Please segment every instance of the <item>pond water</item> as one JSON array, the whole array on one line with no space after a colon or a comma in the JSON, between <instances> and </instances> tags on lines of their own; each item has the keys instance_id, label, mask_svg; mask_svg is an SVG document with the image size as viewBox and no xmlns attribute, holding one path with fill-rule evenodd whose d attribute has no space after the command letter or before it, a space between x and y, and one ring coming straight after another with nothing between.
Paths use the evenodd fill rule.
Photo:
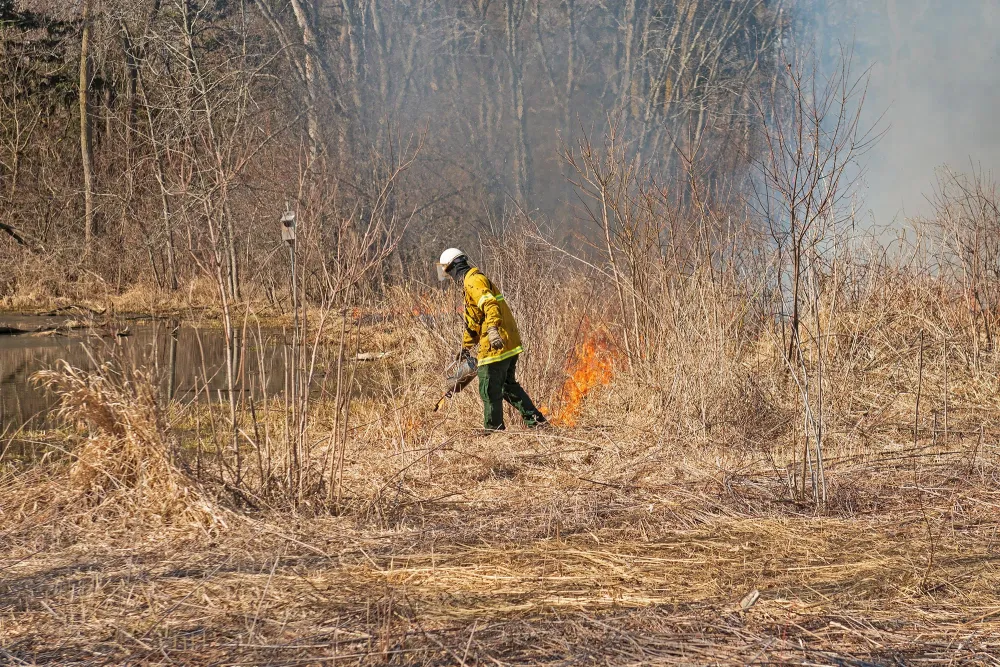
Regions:
<instances>
[{"instance_id":1,"label":"pond water","mask_svg":"<svg viewBox=\"0 0 1000 667\"><path fill-rule=\"evenodd\" d=\"M36 371L56 368L63 362L90 371L97 364L110 358L148 371L157 383L162 397L185 402L196 400L217 400L226 398L225 337L221 329L195 326L183 323L147 320L119 324L117 330L82 329L56 333L0 335L0 435L11 432L21 427L42 428L52 423L56 398L35 385L30 379ZM286 346L281 332L265 332L260 335L253 333L241 366L244 392L258 396L279 394L284 390ZM0 331L9 328L29 330L67 325L67 317L0 315Z\"/></svg>"}]
</instances>

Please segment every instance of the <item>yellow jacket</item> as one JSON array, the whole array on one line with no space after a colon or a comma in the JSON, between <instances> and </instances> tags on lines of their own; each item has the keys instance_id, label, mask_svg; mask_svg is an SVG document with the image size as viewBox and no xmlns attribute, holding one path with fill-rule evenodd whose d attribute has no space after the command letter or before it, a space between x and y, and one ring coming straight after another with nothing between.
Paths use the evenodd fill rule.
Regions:
<instances>
[{"instance_id":1,"label":"yellow jacket","mask_svg":"<svg viewBox=\"0 0 1000 667\"><path fill-rule=\"evenodd\" d=\"M517 325L509 306L490 280L478 268L471 268L464 278L465 306L464 317L465 321L464 348L471 348L478 343L478 364L483 365L501 361L520 354L523 350ZM497 350L492 349L487 336L487 330L492 327L497 327L505 342L504 348Z\"/></svg>"}]
</instances>

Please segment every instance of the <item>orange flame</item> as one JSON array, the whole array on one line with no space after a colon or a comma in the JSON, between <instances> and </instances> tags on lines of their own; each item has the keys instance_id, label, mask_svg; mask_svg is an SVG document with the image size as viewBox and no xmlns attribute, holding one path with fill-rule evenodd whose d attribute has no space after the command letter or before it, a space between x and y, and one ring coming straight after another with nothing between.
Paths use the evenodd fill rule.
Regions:
<instances>
[{"instance_id":1,"label":"orange flame","mask_svg":"<svg viewBox=\"0 0 1000 667\"><path fill-rule=\"evenodd\" d=\"M614 373L614 349L605 336L592 335L577 346L567 379L563 386L561 394L563 408L551 419L556 425L575 427L584 399L595 388L608 385L612 380Z\"/></svg>"},{"instance_id":2,"label":"orange flame","mask_svg":"<svg viewBox=\"0 0 1000 667\"><path fill-rule=\"evenodd\" d=\"M433 308L429 305L417 305L412 307L411 313L414 318L418 318L424 316L436 317L449 315L453 313L461 314L464 313L464 307L453 308L447 307L441 307Z\"/></svg>"}]
</instances>

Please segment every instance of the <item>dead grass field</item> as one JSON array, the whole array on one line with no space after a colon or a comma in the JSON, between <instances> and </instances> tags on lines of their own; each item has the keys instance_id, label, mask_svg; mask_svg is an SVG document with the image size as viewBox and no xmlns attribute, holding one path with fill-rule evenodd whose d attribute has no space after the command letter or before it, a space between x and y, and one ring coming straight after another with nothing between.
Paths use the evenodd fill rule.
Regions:
<instances>
[{"instance_id":1,"label":"dead grass field","mask_svg":"<svg viewBox=\"0 0 1000 667\"><path fill-rule=\"evenodd\" d=\"M566 425L535 433L516 425L507 433L483 436L472 428L479 419L478 397L469 390L433 414L454 323L447 297L411 298L420 336L368 370L374 388L352 403L340 501L320 491L291 508L248 472L237 494L214 471L210 454L227 455L215 432L226 410L198 406L161 412L145 385L64 373L47 378L64 395L68 421L86 425L42 436L50 454L31 467L3 461L0 497L0 664L324 665L329 664L809 664L813 665L1000 664L1000 450L997 420L997 359L975 347L947 310L912 286L881 297L906 306L890 308L876 297L826 320L835 345L825 368L827 502L817 506L803 476L801 405L772 335L750 335L694 317L701 305L678 306L655 365L629 373L606 345L562 343L581 319L558 313L556 329L533 313L523 318L534 347L523 371L527 388ZM276 399L255 413L253 426L280 443L283 403ZM312 404L310 433L329 434L334 419L328 399ZM401 339L381 321L358 337L371 347L388 347ZM583 391L566 392L568 381L592 383ZM325 463L330 453L320 444L311 453ZM271 443L265 453L280 458L281 448ZM257 454L246 435L248 461Z\"/></svg>"},{"instance_id":2,"label":"dead grass field","mask_svg":"<svg viewBox=\"0 0 1000 667\"><path fill-rule=\"evenodd\" d=\"M6 553L0 584L0 629L4 660L11 664L379 664L536 664L595 663L996 664L1000 649L1000 554L995 450L939 455L927 452L873 466L847 464L831 473L841 507L821 514L788 502L771 472L750 465L729 473L721 451L718 471L708 472L709 456L604 431L581 429L537 436L524 433L454 439L400 486L359 504L349 516L231 515L229 527L212 535L175 527L88 526L67 507L44 513L2 535ZM740 602L755 589L760 599L744 611Z\"/></svg>"}]
</instances>

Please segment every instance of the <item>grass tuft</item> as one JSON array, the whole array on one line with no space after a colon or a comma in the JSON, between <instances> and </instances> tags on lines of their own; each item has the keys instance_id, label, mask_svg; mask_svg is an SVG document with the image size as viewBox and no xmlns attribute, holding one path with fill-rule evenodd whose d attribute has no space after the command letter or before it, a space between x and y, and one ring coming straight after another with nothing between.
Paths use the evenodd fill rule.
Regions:
<instances>
[{"instance_id":1,"label":"grass tuft","mask_svg":"<svg viewBox=\"0 0 1000 667\"><path fill-rule=\"evenodd\" d=\"M227 527L225 515L184 469L176 439L167 427L154 384L142 371L123 372L108 363L91 373L63 363L60 369L36 373L34 380L59 395L61 419L78 428L79 437L71 453L71 461L66 472L63 502L83 505L91 509L90 519L133 524L136 520L171 526L190 526L210 531Z\"/></svg>"}]
</instances>

